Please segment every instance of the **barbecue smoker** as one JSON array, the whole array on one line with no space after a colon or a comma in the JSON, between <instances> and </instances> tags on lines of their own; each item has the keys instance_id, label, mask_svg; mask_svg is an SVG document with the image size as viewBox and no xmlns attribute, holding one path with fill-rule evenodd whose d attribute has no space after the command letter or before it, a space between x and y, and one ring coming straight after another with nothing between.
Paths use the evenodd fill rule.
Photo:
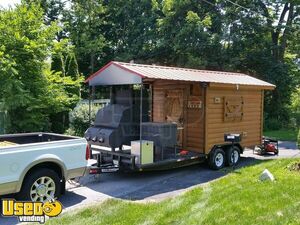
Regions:
<instances>
[{"instance_id":1,"label":"barbecue smoker","mask_svg":"<svg viewBox=\"0 0 300 225\"><path fill-rule=\"evenodd\" d=\"M159 162L163 162L166 158L174 157L174 151L176 150L177 138L177 124L164 122L149 122L149 103L147 99L138 98L134 97L134 90L132 87L126 90L112 90L111 103L104 107L97 112L95 120L93 124L85 133L85 137L92 149L93 155L97 162L91 170L91 173L108 172L116 171L121 167L126 169L130 168L131 170L138 169L140 170L143 166ZM147 96L147 90L142 89L135 95L139 94Z\"/></svg>"},{"instance_id":2,"label":"barbecue smoker","mask_svg":"<svg viewBox=\"0 0 300 225\"><path fill-rule=\"evenodd\" d=\"M133 104L133 98L131 90L120 90L122 91L117 91L114 103L106 106L98 111L96 117L95 121L93 126L86 131L85 136L90 145L97 145L99 146L110 147L113 152L116 148L122 149L122 145L130 145L130 142L139 138L139 108L137 104Z\"/></svg>"}]
</instances>

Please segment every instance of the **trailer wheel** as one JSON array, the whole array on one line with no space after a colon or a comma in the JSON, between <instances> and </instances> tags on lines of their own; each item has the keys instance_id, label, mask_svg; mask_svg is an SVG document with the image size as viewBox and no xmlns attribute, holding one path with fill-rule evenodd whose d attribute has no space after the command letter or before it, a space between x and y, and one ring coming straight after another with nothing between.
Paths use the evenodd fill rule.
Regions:
<instances>
[{"instance_id":1,"label":"trailer wheel","mask_svg":"<svg viewBox=\"0 0 300 225\"><path fill-rule=\"evenodd\" d=\"M232 166L237 165L240 159L240 149L236 146L233 146L229 147L229 148L226 153L226 163L228 166Z\"/></svg>"},{"instance_id":2,"label":"trailer wheel","mask_svg":"<svg viewBox=\"0 0 300 225\"><path fill-rule=\"evenodd\" d=\"M18 193L17 198L25 201L44 202L60 196L61 192L61 188L62 186L60 182L60 178L56 172L50 169L42 168L39 169L34 171L27 176L25 177L23 185L21 191Z\"/></svg>"},{"instance_id":3,"label":"trailer wheel","mask_svg":"<svg viewBox=\"0 0 300 225\"><path fill-rule=\"evenodd\" d=\"M209 158L209 164L210 168L215 169L213 170L218 170L224 167L225 163L225 153L222 148L218 148L214 149L211 153L211 154Z\"/></svg>"}]
</instances>

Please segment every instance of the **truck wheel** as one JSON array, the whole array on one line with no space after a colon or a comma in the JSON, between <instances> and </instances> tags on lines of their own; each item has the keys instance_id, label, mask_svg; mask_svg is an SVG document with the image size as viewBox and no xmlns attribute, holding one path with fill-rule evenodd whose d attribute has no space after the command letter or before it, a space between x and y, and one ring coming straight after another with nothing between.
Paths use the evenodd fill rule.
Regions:
<instances>
[{"instance_id":1,"label":"truck wheel","mask_svg":"<svg viewBox=\"0 0 300 225\"><path fill-rule=\"evenodd\" d=\"M41 168L29 174L25 177L24 182L22 188L20 192L17 196L18 199L26 201L27 200L37 202L44 202L60 196L61 192L61 186L60 179L57 173L53 170L44 168Z\"/></svg>"},{"instance_id":2,"label":"truck wheel","mask_svg":"<svg viewBox=\"0 0 300 225\"><path fill-rule=\"evenodd\" d=\"M216 148L211 154L209 158L209 164L210 168L215 169L213 170L218 170L224 167L225 163L225 152L220 148Z\"/></svg>"},{"instance_id":3,"label":"truck wheel","mask_svg":"<svg viewBox=\"0 0 300 225\"><path fill-rule=\"evenodd\" d=\"M232 166L237 165L240 159L240 149L236 146L233 146L229 147L229 148L226 153L226 163L228 166Z\"/></svg>"}]
</instances>

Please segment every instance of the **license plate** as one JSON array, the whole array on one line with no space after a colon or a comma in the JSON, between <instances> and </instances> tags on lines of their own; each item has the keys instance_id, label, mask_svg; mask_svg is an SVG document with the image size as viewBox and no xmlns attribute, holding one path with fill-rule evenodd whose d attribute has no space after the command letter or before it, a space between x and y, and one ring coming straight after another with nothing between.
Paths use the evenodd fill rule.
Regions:
<instances>
[{"instance_id":1,"label":"license plate","mask_svg":"<svg viewBox=\"0 0 300 225\"><path fill-rule=\"evenodd\" d=\"M110 168L104 169L105 168L101 169L101 172L105 173L106 172L115 172L119 170L119 168Z\"/></svg>"}]
</instances>

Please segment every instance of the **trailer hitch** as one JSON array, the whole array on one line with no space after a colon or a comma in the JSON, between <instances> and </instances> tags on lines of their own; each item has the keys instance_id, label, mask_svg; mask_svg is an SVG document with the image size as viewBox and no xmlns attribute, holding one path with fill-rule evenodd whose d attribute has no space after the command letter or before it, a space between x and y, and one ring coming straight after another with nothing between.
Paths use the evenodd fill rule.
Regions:
<instances>
[{"instance_id":1,"label":"trailer hitch","mask_svg":"<svg viewBox=\"0 0 300 225\"><path fill-rule=\"evenodd\" d=\"M98 166L96 162L95 164L94 164L90 167L90 171L89 174L94 175L104 173L110 173L119 171L119 166L112 164L105 164Z\"/></svg>"}]
</instances>

